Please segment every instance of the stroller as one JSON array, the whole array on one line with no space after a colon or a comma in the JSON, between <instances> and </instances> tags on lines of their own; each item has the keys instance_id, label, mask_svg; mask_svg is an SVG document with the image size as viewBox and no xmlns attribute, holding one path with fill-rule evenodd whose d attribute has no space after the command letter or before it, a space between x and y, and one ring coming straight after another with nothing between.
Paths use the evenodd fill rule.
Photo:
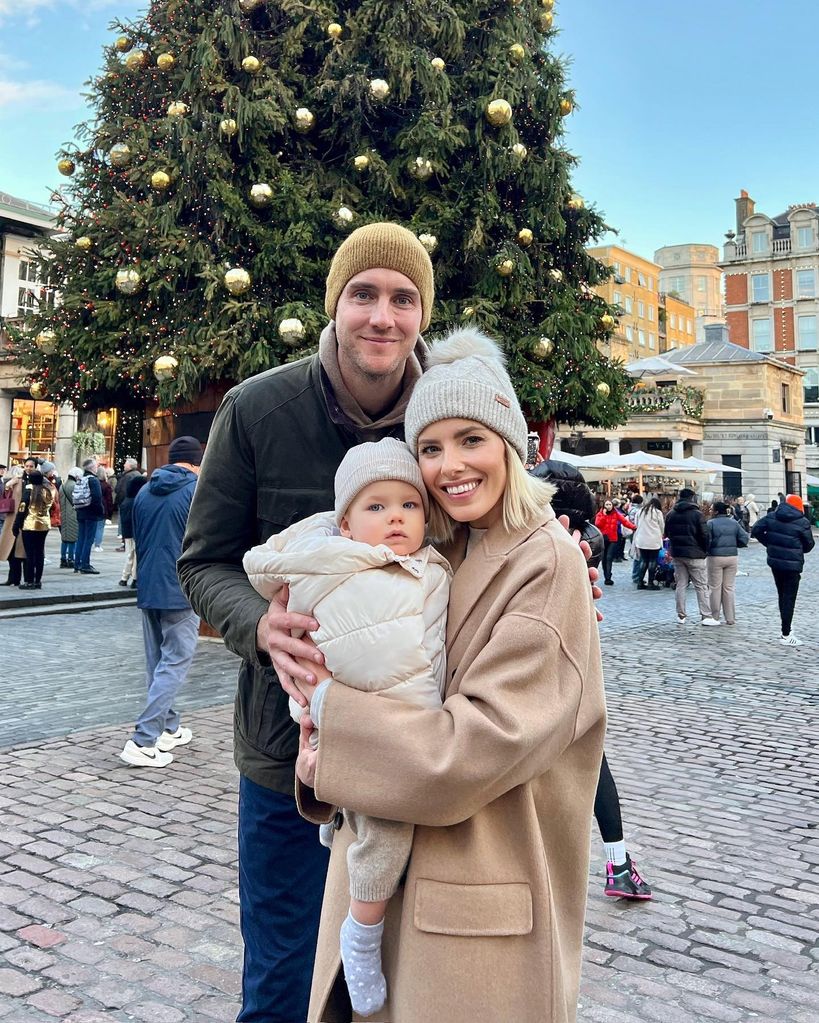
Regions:
<instances>
[{"instance_id":1,"label":"stroller","mask_svg":"<svg viewBox=\"0 0 819 1023\"><path fill-rule=\"evenodd\" d=\"M673 559L669 552L668 545L668 541L666 538L658 555L655 582L667 588L675 588L675 572Z\"/></svg>"}]
</instances>

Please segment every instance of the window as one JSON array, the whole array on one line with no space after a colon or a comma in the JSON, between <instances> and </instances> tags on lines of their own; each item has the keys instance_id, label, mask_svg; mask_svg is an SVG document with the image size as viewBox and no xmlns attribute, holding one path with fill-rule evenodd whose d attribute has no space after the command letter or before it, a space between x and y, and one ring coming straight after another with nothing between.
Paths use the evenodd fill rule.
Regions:
<instances>
[{"instance_id":1,"label":"window","mask_svg":"<svg viewBox=\"0 0 819 1023\"><path fill-rule=\"evenodd\" d=\"M751 342L752 350L761 353L773 352L772 322L770 318L760 318L751 320L752 331Z\"/></svg>"},{"instance_id":2,"label":"window","mask_svg":"<svg viewBox=\"0 0 819 1023\"><path fill-rule=\"evenodd\" d=\"M796 298L812 298L816 297L815 276L815 270L810 269L806 270L796 270Z\"/></svg>"},{"instance_id":3,"label":"window","mask_svg":"<svg viewBox=\"0 0 819 1023\"><path fill-rule=\"evenodd\" d=\"M649 332L648 337L648 347L653 350L655 347L655 335L653 332Z\"/></svg>"},{"instance_id":4,"label":"window","mask_svg":"<svg viewBox=\"0 0 819 1023\"><path fill-rule=\"evenodd\" d=\"M813 244L813 229L809 226L801 226L797 228L797 242L798 248L803 249L811 248Z\"/></svg>"},{"instance_id":5,"label":"window","mask_svg":"<svg viewBox=\"0 0 819 1023\"><path fill-rule=\"evenodd\" d=\"M619 273L620 269L620 265L618 261L613 261L612 266L615 272L615 273Z\"/></svg>"},{"instance_id":6,"label":"window","mask_svg":"<svg viewBox=\"0 0 819 1023\"><path fill-rule=\"evenodd\" d=\"M702 276L698 276L696 280L696 286L697 292L705 293L707 286L707 281L706 277Z\"/></svg>"},{"instance_id":7,"label":"window","mask_svg":"<svg viewBox=\"0 0 819 1023\"><path fill-rule=\"evenodd\" d=\"M24 316L41 308L53 309L55 302L55 289L49 286L49 282L39 280L35 263L31 261L21 260L19 264L18 277L18 289L17 316Z\"/></svg>"},{"instance_id":8,"label":"window","mask_svg":"<svg viewBox=\"0 0 819 1023\"><path fill-rule=\"evenodd\" d=\"M670 325L672 329L677 329L677 317L675 313L671 313L670 318Z\"/></svg>"},{"instance_id":9,"label":"window","mask_svg":"<svg viewBox=\"0 0 819 1023\"><path fill-rule=\"evenodd\" d=\"M638 303L638 318L645 318L645 306L644 302L640 301Z\"/></svg>"},{"instance_id":10,"label":"window","mask_svg":"<svg viewBox=\"0 0 819 1023\"><path fill-rule=\"evenodd\" d=\"M787 413L790 412L790 385L782 382L781 387L781 405L783 413Z\"/></svg>"},{"instance_id":11,"label":"window","mask_svg":"<svg viewBox=\"0 0 819 1023\"><path fill-rule=\"evenodd\" d=\"M797 332L798 350L816 351L817 347L817 319L816 315L801 315L797 317Z\"/></svg>"},{"instance_id":12,"label":"window","mask_svg":"<svg viewBox=\"0 0 819 1023\"><path fill-rule=\"evenodd\" d=\"M770 302L770 279L767 273L751 275L752 289L752 302Z\"/></svg>"},{"instance_id":13,"label":"window","mask_svg":"<svg viewBox=\"0 0 819 1023\"><path fill-rule=\"evenodd\" d=\"M631 314L633 309L633 303L631 297L626 296L625 301L625 311L627 314Z\"/></svg>"},{"instance_id":14,"label":"window","mask_svg":"<svg viewBox=\"0 0 819 1023\"><path fill-rule=\"evenodd\" d=\"M624 278L627 283L631 282L631 267L625 267L624 272Z\"/></svg>"},{"instance_id":15,"label":"window","mask_svg":"<svg viewBox=\"0 0 819 1023\"><path fill-rule=\"evenodd\" d=\"M684 295L686 289L685 287L686 281L685 277L680 276L668 277L665 287L667 293L675 293L680 296Z\"/></svg>"},{"instance_id":16,"label":"window","mask_svg":"<svg viewBox=\"0 0 819 1023\"><path fill-rule=\"evenodd\" d=\"M653 323L655 318L654 312L654 308L651 304L648 307L648 320Z\"/></svg>"},{"instance_id":17,"label":"window","mask_svg":"<svg viewBox=\"0 0 819 1023\"><path fill-rule=\"evenodd\" d=\"M628 342L633 343L634 338L633 335L633 328L630 326L625 326L625 335Z\"/></svg>"},{"instance_id":18,"label":"window","mask_svg":"<svg viewBox=\"0 0 819 1023\"><path fill-rule=\"evenodd\" d=\"M646 343L646 336L644 330L640 329L638 332L638 341L639 345L645 347Z\"/></svg>"},{"instance_id":19,"label":"window","mask_svg":"<svg viewBox=\"0 0 819 1023\"><path fill-rule=\"evenodd\" d=\"M757 254L764 253L767 249L767 234L763 231L756 231L751 233L752 241L752 253Z\"/></svg>"},{"instance_id":20,"label":"window","mask_svg":"<svg viewBox=\"0 0 819 1023\"><path fill-rule=\"evenodd\" d=\"M804 401L814 403L819 402L819 369L815 368L811 368L807 370L802 382L804 390ZM806 442L815 444L819 442L819 428L813 427L807 430Z\"/></svg>"},{"instance_id":21,"label":"window","mask_svg":"<svg viewBox=\"0 0 819 1023\"><path fill-rule=\"evenodd\" d=\"M646 287L646 280L645 276L642 272L638 272L638 284L642 287Z\"/></svg>"},{"instance_id":22,"label":"window","mask_svg":"<svg viewBox=\"0 0 819 1023\"><path fill-rule=\"evenodd\" d=\"M686 332L689 334L693 333L692 332L692 322L689 318L686 321Z\"/></svg>"}]
</instances>

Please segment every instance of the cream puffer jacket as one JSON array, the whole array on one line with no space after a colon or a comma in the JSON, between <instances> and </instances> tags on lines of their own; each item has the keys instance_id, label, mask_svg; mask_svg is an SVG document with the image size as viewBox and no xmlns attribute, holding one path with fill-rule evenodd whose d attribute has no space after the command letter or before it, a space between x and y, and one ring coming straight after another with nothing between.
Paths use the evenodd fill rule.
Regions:
<instances>
[{"instance_id":1,"label":"cream puffer jacket","mask_svg":"<svg viewBox=\"0 0 819 1023\"><path fill-rule=\"evenodd\" d=\"M314 615L320 627L312 635L335 679L356 689L432 708L439 708L446 681L446 623L451 571L448 562L429 545L412 555L398 555L385 545L372 546L339 536L333 513L321 513L297 523L250 550L243 558L244 569L256 590L271 601L284 582L290 586L288 610ZM301 709L291 700L291 712L297 721Z\"/></svg>"}]
</instances>

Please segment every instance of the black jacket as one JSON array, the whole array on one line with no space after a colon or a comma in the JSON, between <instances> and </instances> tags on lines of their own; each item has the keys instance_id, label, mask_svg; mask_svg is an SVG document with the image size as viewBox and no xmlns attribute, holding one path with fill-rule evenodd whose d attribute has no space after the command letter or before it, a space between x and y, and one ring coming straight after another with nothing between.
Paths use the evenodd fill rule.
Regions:
<instances>
[{"instance_id":1,"label":"black jacket","mask_svg":"<svg viewBox=\"0 0 819 1023\"><path fill-rule=\"evenodd\" d=\"M789 504L780 504L773 512L758 520L750 534L767 548L767 562L769 567L782 571L793 571L801 573L804 565L804 554L813 549L815 543L808 520L803 514Z\"/></svg>"},{"instance_id":2,"label":"black jacket","mask_svg":"<svg viewBox=\"0 0 819 1023\"><path fill-rule=\"evenodd\" d=\"M134 479L143 476L139 469L131 469L121 475L117 480L114 495L114 501L117 508L121 509L128 495L128 485Z\"/></svg>"},{"instance_id":3,"label":"black jacket","mask_svg":"<svg viewBox=\"0 0 819 1023\"><path fill-rule=\"evenodd\" d=\"M140 489L148 482L148 478L137 472L128 482L125 491L125 496L120 505L120 531L123 539L134 539L133 522L133 502ZM119 486L116 490L119 494Z\"/></svg>"},{"instance_id":4,"label":"black jacket","mask_svg":"<svg viewBox=\"0 0 819 1023\"><path fill-rule=\"evenodd\" d=\"M557 516L566 515L569 519L570 529L580 531L582 539L588 542L592 552L588 562L591 567L597 567L602 559L604 544L603 535L593 521L596 510L596 502L580 470L569 463L554 458L542 462L530 471L531 475L549 482L555 486L556 491L552 501L552 506Z\"/></svg>"},{"instance_id":5,"label":"black jacket","mask_svg":"<svg viewBox=\"0 0 819 1023\"><path fill-rule=\"evenodd\" d=\"M676 558L701 559L705 558L709 543L705 519L698 505L692 500L678 500L666 518L665 531L668 541L671 555Z\"/></svg>"},{"instance_id":6,"label":"black jacket","mask_svg":"<svg viewBox=\"0 0 819 1023\"><path fill-rule=\"evenodd\" d=\"M334 507L334 474L347 450L358 443L390 435L403 438L403 424L380 428L376 422L364 431L342 420L337 407L327 408L332 396L317 355L253 376L228 392L214 420L191 509L178 568L181 587L198 615L221 634L227 647L241 657L234 717L234 756L240 773L265 787L293 796L294 790L294 765L298 747L298 729L289 716L288 701L266 656L256 651L256 629L269 604L252 587L242 567L243 554L296 521Z\"/></svg>"}]
</instances>

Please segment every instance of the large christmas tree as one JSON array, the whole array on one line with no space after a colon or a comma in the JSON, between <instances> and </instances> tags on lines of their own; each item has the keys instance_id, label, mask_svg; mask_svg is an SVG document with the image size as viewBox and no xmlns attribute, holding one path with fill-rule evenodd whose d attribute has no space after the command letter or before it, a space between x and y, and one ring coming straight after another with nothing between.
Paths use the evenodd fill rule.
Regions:
<instances>
[{"instance_id":1,"label":"large christmas tree","mask_svg":"<svg viewBox=\"0 0 819 1023\"><path fill-rule=\"evenodd\" d=\"M338 7L320 0L154 0L144 20L112 26L119 34L90 88L96 116L78 130L79 144L64 150L57 168L70 179L61 194L60 235L42 259L41 274L60 286L62 305L32 318L15 349L35 388L81 408L157 399L165 407L193 397L210 382L239 379L313 350L324 322L323 293L329 258L347 232L368 221L394 219L416 232L433 257L438 301L430 334L471 319L504 343L518 393L531 419L611 425L624 420L628 380L596 345L613 332L613 311L591 290L608 272L583 248L605 230L600 215L570 189L573 156L562 146L563 124L575 104L562 62L549 51L555 33L553 0L351 0Z\"/></svg>"}]
</instances>

